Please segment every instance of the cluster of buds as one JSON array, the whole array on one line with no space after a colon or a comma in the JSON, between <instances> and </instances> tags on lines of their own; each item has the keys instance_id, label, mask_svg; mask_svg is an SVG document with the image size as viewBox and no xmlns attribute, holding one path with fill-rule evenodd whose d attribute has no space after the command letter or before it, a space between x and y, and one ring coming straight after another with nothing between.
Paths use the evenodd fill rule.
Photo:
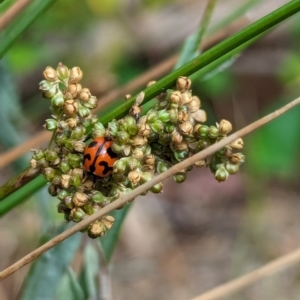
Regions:
<instances>
[{"instance_id":1,"label":"cluster of buds","mask_svg":"<svg viewBox=\"0 0 300 300\"><path fill-rule=\"evenodd\" d=\"M50 109L52 114L52 118L46 120L45 129L54 133L53 134L49 147L45 149L32 149L33 154L30 163L32 168L39 170L50 184L48 188L49 193L59 199L58 211L64 213L66 221L73 221L78 222L97 211L112 201L113 199L109 197L105 197L100 191L95 190L95 182L89 179L86 175L82 167L83 153L86 147L85 141L88 137L88 131L90 127L100 127L97 117L92 114L91 110L97 107L97 100L95 96L91 95L89 89L81 86L80 81L82 79L83 73L79 67L74 67L70 69L60 63L56 70L51 67L47 67L43 73L45 79L39 84L42 91L43 97L50 100ZM107 215L93 223L86 229L89 236L94 238L105 234L107 230L111 228L114 221L113 217Z\"/></svg>"},{"instance_id":2,"label":"cluster of buds","mask_svg":"<svg viewBox=\"0 0 300 300\"><path fill-rule=\"evenodd\" d=\"M142 102L144 94L139 94L128 116L120 120L115 120L109 123L107 130L114 141L112 148L118 154L120 158L114 165L112 179L113 181L126 187L132 189L150 180L157 174L164 172L173 165L204 149L222 139L233 129L230 121L222 120L215 126L208 126L203 124L206 120L206 113L201 108L201 100L196 96L192 95L190 78L184 77L178 77L175 88L164 92L158 96L156 105L143 116L139 118L139 106ZM239 139L230 145L225 147L210 157L196 163L196 167L209 166L215 177L219 181L225 181L229 175L236 173L239 169L240 164L244 162L244 155L240 153L235 153L235 149L243 149L243 139ZM182 183L186 178L186 174L192 167L180 171L173 176L175 182ZM152 187L151 192L158 193L162 191L163 185L159 183ZM156 83L150 82L148 86Z\"/></svg>"},{"instance_id":3,"label":"cluster of buds","mask_svg":"<svg viewBox=\"0 0 300 300\"><path fill-rule=\"evenodd\" d=\"M45 129L54 132L49 147L45 149L34 149L31 161L31 167L39 170L50 184L48 189L50 194L57 197L60 201L57 211L64 213L66 220L78 222L140 185L151 180L155 175L164 172L173 165L187 158L224 138L233 129L229 121L222 120L215 126L208 126L203 124L206 120L206 113L201 108L201 100L196 96L192 95L190 78L184 77L179 77L174 88L164 92L156 97L156 105L141 117L141 105L144 98L143 91L139 94L128 115L121 119L111 121L106 129L91 112L97 105L97 98L91 95L89 89L82 87L79 83L82 77L82 72L77 66L69 70L65 65L59 64L56 70L48 66L44 72L44 80L39 84L45 98L51 100L52 119L46 119ZM86 141L91 138L96 139L103 138L111 141L111 149L119 158L114 162L111 175L103 177L98 177L87 172L83 164L85 151L87 146ZM239 139L206 159L195 164L196 167L209 166L217 181L225 181L230 174L236 173L239 169L240 164L244 162L244 155L235 151L243 148L243 141ZM104 235L112 226L115 219L111 216L107 215L91 224L86 229L89 236L95 238ZM187 174L193 167L192 166L181 171L173 176L175 182L180 183L185 181ZM154 193L161 193L164 184L158 183L149 190ZM148 86L156 83L151 81Z\"/></svg>"}]
</instances>

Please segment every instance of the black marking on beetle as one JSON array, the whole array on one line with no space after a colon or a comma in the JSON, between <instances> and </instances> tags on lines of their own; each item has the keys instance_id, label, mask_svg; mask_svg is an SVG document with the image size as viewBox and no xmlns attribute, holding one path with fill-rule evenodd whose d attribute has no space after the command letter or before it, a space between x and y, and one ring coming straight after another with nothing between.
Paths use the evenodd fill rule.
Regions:
<instances>
[{"instance_id":1,"label":"black marking on beetle","mask_svg":"<svg viewBox=\"0 0 300 300\"><path fill-rule=\"evenodd\" d=\"M110 157L111 158L113 159L118 157L116 153L112 151L112 149L110 146L107 150L107 153Z\"/></svg>"},{"instance_id":2,"label":"black marking on beetle","mask_svg":"<svg viewBox=\"0 0 300 300\"><path fill-rule=\"evenodd\" d=\"M104 176L111 172L112 172L113 168L114 167L110 167L106 161L100 161L98 165L103 167L104 169L102 173Z\"/></svg>"}]
</instances>

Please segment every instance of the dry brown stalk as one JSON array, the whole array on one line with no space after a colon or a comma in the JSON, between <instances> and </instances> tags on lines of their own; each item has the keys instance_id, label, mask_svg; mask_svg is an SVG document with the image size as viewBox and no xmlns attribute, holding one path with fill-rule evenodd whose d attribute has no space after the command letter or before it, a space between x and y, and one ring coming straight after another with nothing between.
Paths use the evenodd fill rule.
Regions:
<instances>
[{"instance_id":1,"label":"dry brown stalk","mask_svg":"<svg viewBox=\"0 0 300 300\"><path fill-rule=\"evenodd\" d=\"M60 234L22 258L18 261L1 272L0 273L0 280L2 280L32 261L39 256L75 233L87 227L91 223L99 219L113 210L125 204L149 189L154 185L177 173L204 158L211 155L223 147L248 134L281 115L287 111L300 103L300 97L296 99L277 110L262 118L239 130L231 135L216 143L202 151L168 169L167 171L156 176L151 180L142 185L108 205L94 214L88 217L67 230ZM300 254L298 258L300 260Z\"/></svg>"}]
</instances>

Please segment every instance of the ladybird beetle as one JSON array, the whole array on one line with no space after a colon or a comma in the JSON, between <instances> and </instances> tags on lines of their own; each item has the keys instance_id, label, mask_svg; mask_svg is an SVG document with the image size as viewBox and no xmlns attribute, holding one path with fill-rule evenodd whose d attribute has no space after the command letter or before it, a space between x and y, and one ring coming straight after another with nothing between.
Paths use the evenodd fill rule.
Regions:
<instances>
[{"instance_id":1,"label":"ladybird beetle","mask_svg":"<svg viewBox=\"0 0 300 300\"><path fill-rule=\"evenodd\" d=\"M113 141L108 138L100 137L93 140L86 148L84 152L83 168L88 172L94 175L101 177L105 177L111 174L113 169L113 165L117 158L117 154L114 153L111 148Z\"/></svg>"}]
</instances>

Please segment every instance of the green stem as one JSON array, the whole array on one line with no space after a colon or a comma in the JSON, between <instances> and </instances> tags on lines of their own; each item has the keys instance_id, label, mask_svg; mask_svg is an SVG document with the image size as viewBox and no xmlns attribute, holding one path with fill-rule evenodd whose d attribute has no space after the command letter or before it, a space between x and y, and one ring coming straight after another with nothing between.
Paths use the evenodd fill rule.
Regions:
<instances>
[{"instance_id":1,"label":"green stem","mask_svg":"<svg viewBox=\"0 0 300 300\"><path fill-rule=\"evenodd\" d=\"M240 46L244 43L268 30L274 26L296 13L300 11L300 0L295 0L289 2L257 21L246 27L239 32L235 34L198 56L197 57L171 73L144 90L145 94L144 103L145 103L165 90L174 86L176 79L180 76L188 76L192 74L211 63L222 56ZM118 119L126 115L133 104L135 100L136 96L129 98L129 100L103 117L100 117L100 121L105 125L114 118Z\"/></svg>"}]
</instances>

